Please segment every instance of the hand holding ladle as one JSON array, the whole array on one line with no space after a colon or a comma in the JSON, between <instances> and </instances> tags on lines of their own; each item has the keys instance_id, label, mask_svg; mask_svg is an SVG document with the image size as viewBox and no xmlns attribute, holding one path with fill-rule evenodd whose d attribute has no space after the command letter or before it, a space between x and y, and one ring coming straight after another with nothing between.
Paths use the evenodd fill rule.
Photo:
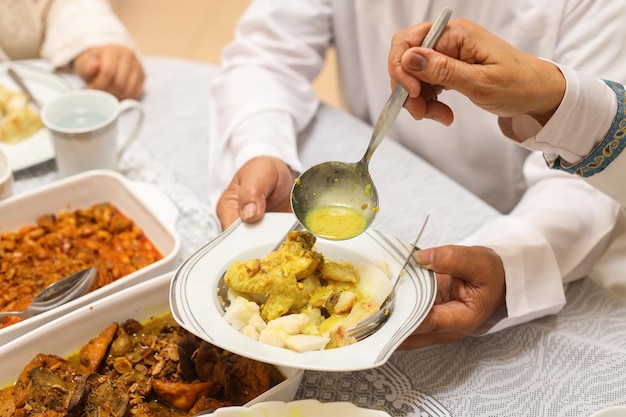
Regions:
<instances>
[{"instance_id":1,"label":"hand holding ladle","mask_svg":"<svg viewBox=\"0 0 626 417\"><path fill-rule=\"evenodd\" d=\"M370 226L379 210L379 201L377 191L368 169L370 158L392 126L408 96L406 90L398 83L386 103L376 123L367 149L361 160L355 163L332 161L319 164L310 168L297 178L292 189L291 200L292 210L300 222L312 233L319 237L334 240L344 240L357 236ZM444 29L453 11L446 8L436 20L422 43L422 47L433 48Z\"/></svg>"}]
</instances>

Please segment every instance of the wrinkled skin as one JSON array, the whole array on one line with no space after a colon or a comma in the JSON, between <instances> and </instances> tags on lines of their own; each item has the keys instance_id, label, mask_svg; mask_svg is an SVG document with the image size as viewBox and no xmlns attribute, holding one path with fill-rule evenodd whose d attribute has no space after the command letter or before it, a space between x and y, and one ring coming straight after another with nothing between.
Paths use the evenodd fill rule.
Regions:
<instances>
[{"instance_id":1,"label":"wrinkled skin","mask_svg":"<svg viewBox=\"0 0 626 417\"><path fill-rule=\"evenodd\" d=\"M557 108L565 91L565 80L559 69L553 64L520 51L474 22L464 19L453 19L448 24L434 50L419 47L432 23L421 23L396 33L393 37L388 59L388 71L394 85L399 82L410 94L404 106L417 121L427 117L436 120L447 126L453 122L453 111L445 104L437 100L437 95L444 89L453 89L465 95L476 105L498 116L511 117L523 114L531 115L544 125Z\"/></svg>"},{"instance_id":2,"label":"wrinkled skin","mask_svg":"<svg viewBox=\"0 0 626 417\"><path fill-rule=\"evenodd\" d=\"M469 247L449 245L440 247L421 250L416 253L415 257L422 266L435 272L437 281L437 292L435 304L425 319L415 332L405 340L399 349L403 350L420 348L431 345L453 343L472 333L489 317L505 304L505 272L500 257L491 249L478 246Z\"/></svg>"}]
</instances>

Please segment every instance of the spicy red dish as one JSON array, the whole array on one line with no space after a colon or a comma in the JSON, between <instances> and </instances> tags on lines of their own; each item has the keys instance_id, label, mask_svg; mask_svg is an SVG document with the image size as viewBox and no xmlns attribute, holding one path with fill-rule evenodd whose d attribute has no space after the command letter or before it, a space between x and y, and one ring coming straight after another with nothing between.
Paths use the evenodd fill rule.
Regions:
<instances>
[{"instance_id":1,"label":"spicy red dish","mask_svg":"<svg viewBox=\"0 0 626 417\"><path fill-rule=\"evenodd\" d=\"M90 266L98 268L98 279L90 290L93 291L134 272L163 258L161 254L138 226L113 205L107 202L72 211L63 210L56 214L44 214L37 219L36 224L25 226L16 231L8 231L0 234L0 311L24 310L30 303L36 294L55 281ZM0 321L0 329L22 320L19 316L11 316Z\"/></svg>"}]
</instances>

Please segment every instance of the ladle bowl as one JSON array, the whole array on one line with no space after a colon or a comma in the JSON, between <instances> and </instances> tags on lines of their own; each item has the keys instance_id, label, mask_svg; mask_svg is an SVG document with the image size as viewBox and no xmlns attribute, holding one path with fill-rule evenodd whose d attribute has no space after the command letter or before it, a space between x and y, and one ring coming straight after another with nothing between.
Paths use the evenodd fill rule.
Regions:
<instances>
[{"instance_id":1,"label":"ladle bowl","mask_svg":"<svg viewBox=\"0 0 626 417\"><path fill-rule=\"evenodd\" d=\"M374 220L379 210L378 193L369 173L367 165L359 162L355 163L331 161L317 165L306 171L296 180L292 190L292 208L296 216L307 229L319 237L334 240L342 240L354 237L367 229Z\"/></svg>"}]
</instances>

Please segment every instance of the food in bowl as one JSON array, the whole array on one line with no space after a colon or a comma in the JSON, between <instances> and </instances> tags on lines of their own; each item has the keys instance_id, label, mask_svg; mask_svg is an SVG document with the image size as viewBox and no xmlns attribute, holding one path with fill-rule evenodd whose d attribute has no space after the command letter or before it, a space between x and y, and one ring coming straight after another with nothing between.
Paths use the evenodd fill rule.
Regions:
<instances>
[{"instance_id":1,"label":"food in bowl","mask_svg":"<svg viewBox=\"0 0 626 417\"><path fill-rule=\"evenodd\" d=\"M164 258L141 229L129 218L113 205L107 202L72 211L64 209L56 214L44 214L37 219L36 223L22 227L16 231L4 231L0 235L0 311L15 311L24 310L41 290L62 278L90 266L98 268L98 277L90 291L100 288L159 260ZM17 316L9 316L0 321L1 329L24 319Z\"/></svg>"},{"instance_id":2,"label":"food in bowl","mask_svg":"<svg viewBox=\"0 0 626 417\"><path fill-rule=\"evenodd\" d=\"M276 367L227 352L195 337L175 323L169 313L141 323L131 318L119 324L114 322L74 354L65 358L53 354L39 353L26 365L14 384L0 390L0 409L6 415L54 415L59 417L68 415L159 416L184 416L232 405L243 405L286 379Z\"/></svg>"},{"instance_id":3,"label":"food in bowl","mask_svg":"<svg viewBox=\"0 0 626 417\"><path fill-rule=\"evenodd\" d=\"M355 339L347 336L345 331L363 319L379 310L382 303L392 289L388 265L363 262L356 265L327 258L315 249L316 237L308 231L291 231L278 249L265 257L234 262L225 273L224 280L229 289L228 296L229 301L224 317L227 322L242 333L260 342L301 352L345 346L354 343Z\"/></svg>"},{"instance_id":4,"label":"food in bowl","mask_svg":"<svg viewBox=\"0 0 626 417\"><path fill-rule=\"evenodd\" d=\"M43 127L41 120L37 112L28 101L28 97L24 93L10 89L0 85L0 142L11 143L16 143L28 137Z\"/></svg>"}]
</instances>

